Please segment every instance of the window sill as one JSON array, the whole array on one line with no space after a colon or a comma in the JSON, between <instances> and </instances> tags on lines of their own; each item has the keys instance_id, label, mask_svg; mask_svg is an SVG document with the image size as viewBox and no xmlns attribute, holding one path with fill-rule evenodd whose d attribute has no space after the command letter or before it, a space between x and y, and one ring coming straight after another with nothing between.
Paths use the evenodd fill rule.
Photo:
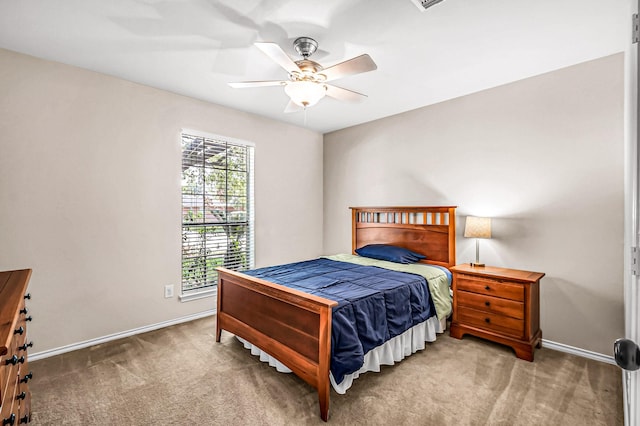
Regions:
<instances>
[{"instance_id":1,"label":"window sill","mask_svg":"<svg viewBox=\"0 0 640 426\"><path fill-rule=\"evenodd\" d=\"M211 297L217 297L217 287L211 288L206 290L200 291L194 291L183 294L182 293L179 297L180 302L185 302Z\"/></svg>"}]
</instances>

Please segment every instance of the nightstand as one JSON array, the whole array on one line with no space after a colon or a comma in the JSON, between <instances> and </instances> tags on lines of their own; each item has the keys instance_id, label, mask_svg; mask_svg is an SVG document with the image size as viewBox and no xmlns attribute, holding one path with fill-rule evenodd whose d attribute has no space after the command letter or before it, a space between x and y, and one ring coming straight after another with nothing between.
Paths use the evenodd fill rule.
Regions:
<instances>
[{"instance_id":1,"label":"nightstand","mask_svg":"<svg viewBox=\"0 0 640 426\"><path fill-rule=\"evenodd\" d=\"M466 263L449 268L453 275L453 317L450 329L450 336L460 339L466 333L512 347L519 358L533 362L534 346L540 347L542 336L539 308L540 298L539 294L540 280L546 274L542 273L487 266L483 267L473 267Z\"/></svg>"}]
</instances>

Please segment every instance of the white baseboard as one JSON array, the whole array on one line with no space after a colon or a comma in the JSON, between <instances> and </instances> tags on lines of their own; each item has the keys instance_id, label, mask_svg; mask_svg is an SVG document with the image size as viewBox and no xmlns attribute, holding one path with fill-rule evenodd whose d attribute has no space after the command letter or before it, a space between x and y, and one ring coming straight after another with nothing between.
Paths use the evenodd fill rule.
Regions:
<instances>
[{"instance_id":1,"label":"white baseboard","mask_svg":"<svg viewBox=\"0 0 640 426\"><path fill-rule=\"evenodd\" d=\"M113 334L48 350L40 352L29 354L29 360L34 361L84 348L135 335L182 323L214 315L216 311L213 309L202 312L178 318ZM552 341L543 339L542 346L551 349L606 363L616 365L614 358L610 356L587 350Z\"/></svg>"},{"instance_id":2,"label":"white baseboard","mask_svg":"<svg viewBox=\"0 0 640 426\"><path fill-rule=\"evenodd\" d=\"M97 338L60 347L36 353L29 353L29 361L34 361L95 345L100 344L130 336L143 333L178 324L214 315L216 310L206 311L162 322L125 331Z\"/></svg>"},{"instance_id":3,"label":"white baseboard","mask_svg":"<svg viewBox=\"0 0 640 426\"><path fill-rule=\"evenodd\" d=\"M564 344L542 339L542 346L551 349L594 360L610 364L617 365L614 358L610 356L587 350L571 346Z\"/></svg>"}]
</instances>

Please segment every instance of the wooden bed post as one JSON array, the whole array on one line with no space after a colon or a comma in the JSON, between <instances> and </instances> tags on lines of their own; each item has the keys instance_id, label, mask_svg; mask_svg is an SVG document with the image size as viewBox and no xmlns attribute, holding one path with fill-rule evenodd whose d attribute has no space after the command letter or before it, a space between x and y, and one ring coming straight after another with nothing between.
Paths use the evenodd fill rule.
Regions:
<instances>
[{"instance_id":1,"label":"wooden bed post","mask_svg":"<svg viewBox=\"0 0 640 426\"><path fill-rule=\"evenodd\" d=\"M224 281L219 278L217 288L217 313L222 312L221 307L222 308L221 304ZM217 314L216 317L216 329L215 340L218 344L221 339L221 333L222 329L220 320Z\"/></svg>"},{"instance_id":2,"label":"wooden bed post","mask_svg":"<svg viewBox=\"0 0 640 426\"><path fill-rule=\"evenodd\" d=\"M449 220L448 229L448 248L449 252L448 257L448 263L447 267L453 267L456 263L456 217L455 213L456 207L448 207Z\"/></svg>"},{"instance_id":3,"label":"wooden bed post","mask_svg":"<svg viewBox=\"0 0 640 426\"><path fill-rule=\"evenodd\" d=\"M321 309L320 314L320 328L319 333L320 349L318 371L318 386L317 386L320 409L320 413L322 420L326 422L328 419L330 400L330 382L329 378L330 370L331 339L332 319L332 307L326 307Z\"/></svg>"},{"instance_id":4,"label":"wooden bed post","mask_svg":"<svg viewBox=\"0 0 640 426\"><path fill-rule=\"evenodd\" d=\"M352 215L352 254L355 254L355 249L358 248L357 245L357 238L356 226L358 217L358 212L356 208L350 207Z\"/></svg>"}]
</instances>

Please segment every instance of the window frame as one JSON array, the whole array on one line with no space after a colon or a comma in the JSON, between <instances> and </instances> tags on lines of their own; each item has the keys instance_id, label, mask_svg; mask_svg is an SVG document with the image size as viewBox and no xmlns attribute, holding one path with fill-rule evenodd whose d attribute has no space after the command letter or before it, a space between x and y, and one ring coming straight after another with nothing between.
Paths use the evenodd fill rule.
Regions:
<instances>
[{"instance_id":1,"label":"window frame","mask_svg":"<svg viewBox=\"0 0 640 426\"><path fill-rule=\"evenodd\" d=\"M255 143L235 138L195 130L182 128L179 135L180 143L180 162L181 172L180 174L182 182L182 169L184 158L184 151L182 145L183 135L219 141L231 145L245 147L250 149L249 154L246 173L248 174L247 191L247 215L246 220L248 228L246 232L247 244L246 250L248 258L248 268L255 268L255 196L254 192L255 184ZM193 289L184 290L183 270L183 254L184 246L183 237L184 229L187 224L184 220L184 196L181 183L181 211L180 215L181 255L180 289L179 300L183 302L210 297L217 297L217 284ZM228 170L228 163L224 170ZM204 222L201 226L208 226ZM207 195L205 190L202 195Z\"/></svg>"}]
</instances>

